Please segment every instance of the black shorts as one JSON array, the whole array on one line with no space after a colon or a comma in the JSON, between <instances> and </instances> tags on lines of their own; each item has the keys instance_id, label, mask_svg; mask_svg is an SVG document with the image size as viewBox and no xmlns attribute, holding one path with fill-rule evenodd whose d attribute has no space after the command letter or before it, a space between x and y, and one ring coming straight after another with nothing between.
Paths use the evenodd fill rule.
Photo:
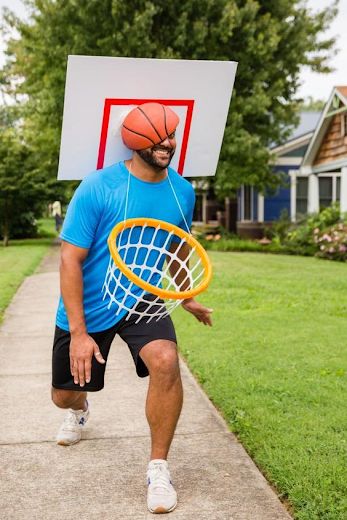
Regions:
<instances>
[{"instance_id":1,"label":"black shorts","mask_svg":"<svg viewBox=\"0 0 347 520\"><path fill-rule=\"evenodd\" d=\"M131 315L128 320L124 318L114 326L104 331L99 332L89 333L98 345L103 357L106 362L108 356L111 344L116 334L117 334L127 343L133 358L136 368L137 375L140 377L145 377L149 374L147 368L139 354L142 348L151 341L162 339L168 340L176 343L176 335L172 321L169 316L161 319L159 321L151 320L148 324L144 319L135 324L137 318L136 315ZM70 371L70 359L69 355L70 343L70 333L56 326L53 346L52 367L52 385L54 388L61 389L81 391L82 389L78 384L75 384ZM93 355L92 362L92 370L90 383L85 383L83 391L100 391L104 386L104 376L106 364L99 364Z\"/></svg>"}]
</instances>

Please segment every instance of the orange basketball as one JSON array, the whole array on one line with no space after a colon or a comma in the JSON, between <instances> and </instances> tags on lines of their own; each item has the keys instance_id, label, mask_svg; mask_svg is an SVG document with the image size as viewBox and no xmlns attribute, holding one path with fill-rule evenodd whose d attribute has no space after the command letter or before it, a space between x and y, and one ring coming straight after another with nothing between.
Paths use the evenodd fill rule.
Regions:
<instances>
[{"instance_id":1,"label":"orange basketball","mask_svg":"<svg viewBox=\"0 0 347 520\"><path fill-rule=\"evenodd\" d=\"M154 102L149 102L138 106L129 113L123 121L121 133L124 144L129 148L133 150L139 150L151 147L166 139L169 135L173 133L179 122L179 118L175 112L167 106Z\"/></svg>"}]
</instances>

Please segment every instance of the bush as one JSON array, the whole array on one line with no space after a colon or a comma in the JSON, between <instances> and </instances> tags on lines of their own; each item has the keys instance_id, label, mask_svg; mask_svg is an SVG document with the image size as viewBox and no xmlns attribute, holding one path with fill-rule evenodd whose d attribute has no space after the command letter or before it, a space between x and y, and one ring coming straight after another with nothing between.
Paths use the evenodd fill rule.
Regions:
<instances>
[{"instance_id":1,"label":"bush","mask_svg":"<svg viewBox=\"0 0 347 520\"><path fill-rule=\"evenodd\" d=\"M38 223L35 217L33 212L28 211L14 216L10 224L10 234L11 238L15 239L32 238L36 238L38 235ZM3 234L0 229L0 239L4 239Z\"/></svg>"},{"instance_id":2,"label":"bush","mask_svg":"<svg viewBox=\"0 0 347 520\"><path fill-rule=\"evenodd\" d=\"M281 210L280 218L271 225L273 226L265 228L264 233L266 237L278 243L282 243L288 232L293 225L290 219L287 209Z\"/></svg>"},{"instance_id":3,"label":"bush","mask_svg":"<svg viewBox=\"0 0 347 520\"><path fill-rule=\"evenodd\" d=\"M321 233L317 227L314 231L314 240L319 249L316 255L321 258L325 258L330 260L347 261L347 224L342 222L341 222L327 229Z\"/></svg>"},{"instance_id":4,"label":"bush","mask_svg":"<svg viewBox=\"0 0 347 520\"><path fill-rule=\"evenodd\" d=\"M281 242L284 245L291 248L296 247L299 249L306 249L307 254L315 254L318 248L315 238L314 230L318 230L318 232L323 231L329 226L336 224L340 221L340 210L338 204L333 204L320 212L320 213L309 216L305 220L291 228Z\"/></svg>"},{"instance_id":5,"label":"bush","mask_svg":"<svg viewBox=\"0 0 347 520\"><path fill-rule=\"evenodd\" d=\"M27 211L29 212L22 213L15 217L11 223L11 237L16 239L23 238L36 238L38 235L38 228L37 221L34 215L31 211Z\"/></svg>"},{"instance_id":6,"label":"bush","mask_svg":"<svg viewBox=\"0 0 347 520\"><path fill-rule=\"evenodd\" d=\"M278 222L268 229L266 234L272 241L266 241L247 240L239 238L220 227L214 227L196 228L193 233L205 249L217 251L240 251L289 254L289 255L316 256L333 260L347 261L347 222L341 221L339 205L334 204L318 213L310 216L296 225L290 222L287 212L283 212Z\"/></svg>"}]
</instances>

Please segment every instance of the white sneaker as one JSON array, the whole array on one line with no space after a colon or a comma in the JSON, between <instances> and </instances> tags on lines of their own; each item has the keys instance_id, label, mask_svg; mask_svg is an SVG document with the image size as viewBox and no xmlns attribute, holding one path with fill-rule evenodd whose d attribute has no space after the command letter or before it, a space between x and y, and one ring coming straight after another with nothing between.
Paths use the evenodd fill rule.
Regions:
<instances>
[{"instance_id":1,"label":"white sneaker","mask_svg":"<svg viewBox=\"0 0 347 520\"><path fill-rule=\"evenodd\" d=\"M156 459L149 462L147 474L148 486L147 503L149 511L153 513L167 513L173 511L177 504L177 494L172 484L168 467L168 464L166 460Z\"/></svg>"},{"instance_id":2,"label":"white sneaker","mask_svg":"<svg viewBox=\"0 0 347 520\"><path fill-rule=\"evenodd\" d=\"M87 411L69 409L69 410L58 432L56 439L58 445L68 446L76 443L81 440L83 426L85 425L88 419L89 415L89 407L87 402Z\"/></svg>"}]
</instances>

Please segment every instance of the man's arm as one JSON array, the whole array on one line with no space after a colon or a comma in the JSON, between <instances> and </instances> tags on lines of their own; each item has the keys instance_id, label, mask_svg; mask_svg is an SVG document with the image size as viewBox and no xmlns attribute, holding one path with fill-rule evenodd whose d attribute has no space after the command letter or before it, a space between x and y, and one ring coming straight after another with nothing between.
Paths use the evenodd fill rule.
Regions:
<instances>
[{"instance_id":1,"label":"man's arm","mask_svg":"<svg viewBox=\"0 0 347 520\"><path fill-rule=\"evenodd\" d=\"M83 303L83 284L82 265L88 254L88 249L75 246L62 240L61 253L60 274L61 292L68 318L71 336L70 351L70 369L75 383L83 387L85 382L89 383L91 378L91 361L94 354L98 362L105 363L98 346L92 338L88 335L85 322Z\"/></svg>"},{"instance_id":2,"label":"man's arm","mask_svg":"<svg viewBox=\"0 0 347 520\"><path fill-rule=\"evenodd\" d=\"M175 261L170 263L169 270L171 275L175 282L180 287L180 291L189 290L190 286L189 279L186 274L189 270L189 261L187 260L190 250L189 246L185 243L183 244L172 242L170 248L170 252L176 252L178 258L184 262L186 262L186 267L182 268L179 262ZM190 298L182 301L182 306L186 311L191 313L195 316L197 320L207 325L212 326L211 314L213 310L202 305L193 298Z\"/></svg>"}]
</instances>

